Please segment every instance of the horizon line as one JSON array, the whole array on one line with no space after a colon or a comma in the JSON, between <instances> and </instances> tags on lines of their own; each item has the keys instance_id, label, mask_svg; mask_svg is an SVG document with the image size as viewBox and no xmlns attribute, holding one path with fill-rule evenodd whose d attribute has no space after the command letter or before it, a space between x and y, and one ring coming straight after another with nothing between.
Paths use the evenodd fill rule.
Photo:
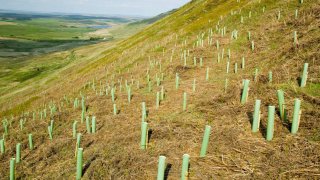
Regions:
<instances>
[{"instance_id":1,"label":"horizon line","mask_svg":"<svg viewBox=\"0 0 320 180\"><path fill-rule=\"evenodd\" d=\"M53 11L48 12L44 11L32 11L17 9L6 9L0 8L0 13L5 13L7 10L7 13L10 13L11 10L11 13L22 13L20 14L27 13L41 14L56 15L79 15L88 16L113 17L122 17L139 18L143 18L143 19L155 17L163 13L167 13L165 12L163 12L154 16L150 16L133 14L132 15L126 14L112 14L90 13L80 13L82 12L77 13L73 13ZM166 11L168 12L175 9L170 9L172 10Z\"/></svg>"}]
</instances>

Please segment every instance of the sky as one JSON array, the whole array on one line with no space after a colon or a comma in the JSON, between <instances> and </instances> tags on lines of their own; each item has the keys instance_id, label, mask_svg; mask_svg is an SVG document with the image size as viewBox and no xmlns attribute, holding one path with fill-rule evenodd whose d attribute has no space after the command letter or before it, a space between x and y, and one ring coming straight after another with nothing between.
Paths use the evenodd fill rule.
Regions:
<instances>
[{"instance_id":1,"label":"sky","mask_svg":"<svg viewBox=\"0 0 320 180\"><path fill-rule=\"evenodd\" d=\"M190 1L191 0L0 0L0 9L9 10L19 10L37 12L45 12L50 13L55 12L77 14L90 14L113 15L121 15L140 16L149 17L154 16L159 14L181 6Z\"/></svg>"}]
</instances>

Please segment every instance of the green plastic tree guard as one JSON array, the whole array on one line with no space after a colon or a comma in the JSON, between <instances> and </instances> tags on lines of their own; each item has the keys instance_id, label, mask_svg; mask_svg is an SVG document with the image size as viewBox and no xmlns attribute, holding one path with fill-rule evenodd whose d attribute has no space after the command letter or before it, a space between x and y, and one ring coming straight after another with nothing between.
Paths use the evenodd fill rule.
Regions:
<instances>
[{"instance_id":1,"label":"green plastic tree guard","mask_svg":"<svg viewBox=\"0 0 320 180\"><path fill-rule=\"evenodd\" d=\"M96 118L94 115L92 118L92 133L96 133Z\"/></svg>"},{"instance_id":2,"label":"green plastic tree guard","mask_svg":"<svg viewBox=\"0 0 320 180\"><path fill-rule=\"evenodd\" d=\"M184 92L183 97L183 111L185 111L187 107L187 94L188 93Z\"/></svg>"},{"instance_id":3,"label":"green plastic tree guard","mask_svg":"<svg viewBox=\"0 0 320 180\"><path fill-rule=\"evenodd\" d=\"M159 90L156 94L156 109L158 109L160 105L160 94Z\"/></svg>"},{"instance_id":4,"label":"green plastic tree guard","mask_svg":"<svg viewBox=\"0 0 320 180\"><path fill-rule=\"evenodd\" d=\"M50 123L51 132L53 132L54 124L54 120L51 120Z\"/></svg>"},{"instance_id":5,"label":"green plastic tree guard","mask_svg":"<svg viewBox=\"0 0 320 180\"><path fill-rule=\"evenodd\" d=\"M268 75L269 79L269 83L272 83L272 71L269 71Z\"/></svg>"},{"instance_id":6,"label":"green plastic tree guard","mask_svg":"<svg viewBox=\"0 0 320 180\"><path fill-rule=\"evenodd\" d=\"M73 126L72 130L73 129L72 133L73 131L73 138L75 139L76 138L77 126L77 121L74 121Z\"/></svg>"},{"instance_id":7,"label":"green plastic tree guard","mask_svg":"<svg viewBox=\"0 0 320 180\"><path fill-rule=\"evenodd\" d=\"M226 71L226 73L229 73L229 70L230 62L227 62Z\"/></svg>"},{"instance_id":8,"label":"green plastic tree guard","mask_svg":"<svg viewBox=\"0 0 320 180\"><path fill-rule=\"evenodd\" d=\"M115 89L113 88L112 87L111 92L112 102L115 102Z\"/></svg>"},{"instance_id":9,"label":"green plastic tree guard","mask_svg":"<svg viewBox=\"0 0 320 180\"><path fill-rule=\"evenodd\" d=\"M200 157L205 157L206 155L207 148L209 141L210 134L211 130L211 126L207 125L206 125L204 134L203 138L202 145L200 153Z\"/></svg>"},{"instance_id":10,"label":"green plastic tree guard","mask_svg":"<svg viewBox=\"0 0 320 180\"><path fill-rule=\"evenodd\" d=\"M116 104L113 104L113 114L116 115L117 115L117 109Z\"/></svg>"},{"instance_id":11,"label":"green plastic tree guard","mask_svg":"<svg viewBox=\"0 0 320 180\"><path fill-rule=\"evenodd\" d=\"M177 72L176 74L176 89L180 88L179 87L179 76Z\"/></svg>"},{"instance_id":12,"label":"green plastic tree guard","mask_svg":"<svg viewBox=\"0 0 320 180\"><path fill-rule=\"evenodd\" d=\"M91 132L90 119L90 118L88 115L86 118L86 125L87 133L90 134Z\"/></svg>"},{"instance_id":13,"label":"green plastic tree guard","mask_svg":"<svg viewBox=\"0 0 320 180\"><path fill-rule=\"evenodd\" d=\"M162 85L161 90L160 100L163 101L164 99L164 87Z\"/></svg>"},{"instance_id":14,"label":"green plastic tree guard","mask_svg":"<svg viewBox=\"0 0 320 180\"><path fill-rule=\"evenodd\" d=\"M196 90L196 78L194 78L193 83L193 87L192 88L194 93Z\"/></svg>"},{"instance_id":15,"label":"green plastic tree guard","mask_svg":"<svg viewBox=\"0 0 320 180\"><path fill-rule=\"evenodd\" d=\"M147 128L148 124L147 122L142 122L141 133L141 139L140 148L144 150L145 148L146 150L147 145L148 127Z\"/></svg>"},{"instance_id":16,"label":"green plastic tree guard","mask_svg":"<svg viewBox=\"0 0 320 180\"><path fill-rule=\"evenodd\" d=\"M275 110L275 106L268 106L268 115L267 130L266 139L267 141L271 141L273 139L274 127L274 118Z\"/></svg>"},{"instance_id":17,"label":"green plastic tree guard","mask_svg":"<svg viewBox=\"0 0 320 180\"><path fill-rule=\"evenodd\" d=\"M301 101L299 99L295 99L294 104L294 110L292 123L291 132L292 134L296 134L298 131L299 126L300 122L300 113L301 115L300 109Z\"/></svg>"},{"instance_id":18,"label":"green plastic tree guard","mask_svg":"<svg viewBox=\"0 0 320 180\"><path fill-rule=\"evenodd\" d=\"M248 79L244 80L244 84L242 93L241 102L243 104L245 104L246 103L248 98L249 84L250 80L246 80Z\"/></svg>"},{"instance_id":19,"label":"green plastic tree guard","mask_svg":"<svg viewBox=\"0 0 320 180\"><path fill-rule=\"evenodd\" d=\"M254 41L251 41L251 50L254 51L255 47Z\"/></svg>"},{"instance_id":20,"label":"green plastic tree guard","mask_svg":"<svg viewBox=\"0 0 320 180\"><path fill-rule=\"evenodd\" d=\"M48 110L44 109L44 118L48 117L47 116L47 111Z\"/></svg>"},{"instance_id":21,"label":"green plastic tree guard","mask_svg":"<svg viewBox=\"0 0 320 180\"><path fill-rule=\"evenodd\" d=\"M300 87L305 87L306 85L308 73L308 63L305 63L304 66L303 73L301 79Z\"/></svg>"},{"instance_id":22,"label":"green plastic tree guard","mask_svg":"<svg viewBox=\"0 0 320 180\"><path fill-rule=\"evenodd\" d=\"M77 135L76 143L76 147L77 149L80 148L81 140L82 135L83 134L79 133Z\"/></svg>"},{"instance_id":23,"label":"green plastic tree guard","mask_svg":"<svg viewBox=\"0 0 320 180\"><path fill-rule=\"evenodd\" d=\"M10 180L15 180L15 158L11 158L10 161Z\"/></svg>"},{"instance_id":24,"label":"green plastic tree guard","mask_svg":"<svg viewBox=\"0 0 320 180\"><path fill-rule=\"evenodd\" d=\"M132 102L131 101L131 88L129 87L127 91L128 97L128 103Z\"/></svg>"},{"instance_id":25,"label":"green plastic tree guard","mask_svg":"<svg viewBox=\"0 0 320 180\"><path fill-rule=\"evenodd\" d=\"M258 80L258 69L256 67L254 75L254 82L257 82Z\"/></svg>"},{"instance_id":26,"label":"green plastic tree guard","mask_svg":"<svg viewBox=\"0 0 320 180\"><path fill-rule=\"evenodd\" d=\"M21 145L19 142L16 146L16 163L20 163L21 159Z\"/></svg>"},{"instance_id":27,"label":"green plastic tree guard","mask_svg":"<svg viewBox=\"0 0 320 180\"><path fill-rule=\"evenodd\" d=\"M252 128L252 132L258 132L260 123L260 110L261 100L256 100L255 104L253 117Z\"/></svg>"},{"instance_id":28,"label":"green plastic tree guard","mask_svg":"<svg viewBox=\"0 0 320 180\"><path fill-rule=\"evenodd\" d=\"M207 67L206 72L206 81L210 80L209 79L209 67Z\"/></svg>"},{"instance_id":29,"label":"green plastic tree guard","mask_svg":"<svg viewBox=\"0 0 320 180\"><path fill-rule=\"evenodd\" d=\"M33 150L34 146L33 145L33 141L32 134L30 134L28 135L29 145L29 149L32 150Z\"/></svg>"},{"instance_id":30,"label":"green plastic tree guard","mask_svg":"<svg viewBox=\"0 0 320 180\"><path fill-rule=\"evenodd\" d=\"M251 33L252 32L248 31L248 40L251 40Z\"/></svg>"},{"instance_id":31,"label":"green plastic tree guard","mask_svg":"<svg viewBox=\"0 0 320 180\"><path fill-rule=\"evenodd\" d=\"M188 154L184 154L183 156L182 169L181 176L181 180L186 180L188 179L189 169L189 162L190 156Z\"/></svg>"},{"instance_id":32,"label":"green plastic tree guard","mask_svg":"<svg viewBox=\"0 0 320 180\"><path fill-rule=\"evenodd\" d=\"M281 90L277 90L277 94L279 107L280 116L281 120L286 121L286 112L285 107L284 92Z\"/></svg>"},{"instance_id":33,"label":"green plastic tree guard","mask_svg":"<svg viewBox=\"0 0 320 180\"><path fill-rule=\"evenodd\" d=\"M165 163L166 157L164 156L159 156L158 169L157 180L164 180L165 167Z\"/></svg>"},{"instance_id":34,"label":"green plastic tree guard","mask_svg":"<svg viewBox=\"0 0 320 180\"><path fill-rule=\"evenodd\" d=\"M24 125L23 120L24 119L20 119L20 129L22 132L23 128L23 123Z\"/></svg>"},{"instance_id":35,"label":"green plastic tree guard","mask_svg":"<svg viewBox=\"0 0 320 180\"><path fill-rule=\"evenodd\" d=\"M245 58L243 56L242 59L241 68L244 69L245 67Z\"/></svg>"},{"instance_id":36,"label":"green plastic tree guard","mask_svg":"<svg viewBox=\"0 0 320 180\"><path fill-rule=\"evenodd\" d=\"M51 140L53 139L52 133L52 129L49 125L48 127L48 132L50 141Z\"/></svg>"},{"instance_id":37,"label":"green plastic tree guard","mask_svg":"<svg viewBox=\"0 0 320 180\"><path fill-rule=\"evenodd\" d=\"M145 102L142 102L142 122L144 122L147 117L146 104Z\"/></svg>"},{"instance_id":38,"label":"green plastic tree guard","mask_svg":"<svg viewBox=\"0 0 320 180\"><path fill-rule=\"evenodd\" d=\"M294 31L293 35L294 45L296 46L298 44L297 31Z\"/></svg>"},{"instance_id":39,"label":"green plastic tree guard","mask_svg":"<svg viewBox=\"0 0 320 180\"><path fill-rule=\"evenodd\" d=\"M5 152L5 141L6 140L2 139L0 141L0 150L1 154L4 154Z\"/></svg>"},{"instance_id":40,"label":"green plastic tree guard","mask_svg":"<svg viewBox=\"0 0 320 180\"><path fill-rule=\"evenodd\" d=\"M86 109L85 102L85 98L83 96L81 102L82 107L82 111L85 111Z\"/></svg>"},{"instance_id":41,"label":"green plastic tree guard","mask_svg":"<svg viewBox=\"0 0 320 180\"><path fill-rule=\"evenodd\" d=\"M83 148L78 148L77 153L77 162L76 169L77 167L76 174L76 180L80 180L82 176L82 172L83 158Z\"/></svg>"},{"instance_id":42,"label":"green plastic tree guard","mask_svg":"<svg viewBox=\"0 0 320 180\"><path fill-rule=\"evenodd\" d=\"M234 68L234 73L237 73L238 71L238 66L236 62Z\"/></svg>"}]
</instances>

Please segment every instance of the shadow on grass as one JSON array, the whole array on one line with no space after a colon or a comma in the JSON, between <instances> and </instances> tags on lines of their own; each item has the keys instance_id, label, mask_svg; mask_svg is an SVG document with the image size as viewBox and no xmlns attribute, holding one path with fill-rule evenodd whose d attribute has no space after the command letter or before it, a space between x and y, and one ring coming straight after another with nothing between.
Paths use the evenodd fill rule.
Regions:
<instances>
[{"instance_id":1,"label":"shadow on grass","mask_svg":"<svg viewBox=\"0 0 320 180\"><path fill-rule=\"evenodd\" d=\"M260 118L259 131L262 135L265 139L266 137L267 128L266 125L262 123L261 119ZM253 113L254 112L250 111L246 113L249 121L251 125L252 128L253 120Z\"/></svg>"},{"instance_id":2,"label":"shadow on grass","mask_svg":"<svg viewBox=\"0 0 320 180\"><path fill-rule=\"evenodd\" d=\"M17 57L21 56L22 55L18 53L25 52L30 53L30 55L37 54L44 54L61 51L65 51L79 47L98 43L103 41L101 40L85 40L77 39L55 40L46 39L42 40L28 40L24 39L18 40L20 39L16 40L0 40L0 52L2 48L3 49L9 49L13 51L13 52L17 52L16 56L15 55L11 53L10 57ZM109 40L102 40L105 41L111 41Z\"/></svg>"},{"instance_id":3,"label":"shadow on grass","mask_svg":"<svg viewBox=\"0 0 320 180\"><path fill-rule=\"evenodd\" d=\"M95 155L91 157L85 164L83 168L82 175L83 176L89 168L92 162L96 160L97 156L98 155Z\"/></svg>"},{"instance_id":4,"label":"shadow on grass","mask_svg":"<svg viewBox=\"0 0 320 180\"><path fill-rule=\"evenodd\" d=\"M152 135L153 131L154 130L150 129L148 131L148 143L149 143Z\"/></svg>"},{"instance_id":5,"label":"shadow on grass","mask_svg":"<svg viewBox=\"0 0 320 180\"><path fill-rule=\"evenodd\" d=\"M168 163L166 167L164 176L164 180L168 180L169 173L172 167L172 164Z\"/></svg>"}]
</instances>

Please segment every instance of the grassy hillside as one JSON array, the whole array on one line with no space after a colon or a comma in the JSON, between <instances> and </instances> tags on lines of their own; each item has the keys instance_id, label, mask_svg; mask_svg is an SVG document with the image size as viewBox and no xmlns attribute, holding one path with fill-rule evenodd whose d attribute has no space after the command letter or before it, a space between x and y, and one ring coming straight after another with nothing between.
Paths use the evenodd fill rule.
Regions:
<instances>
[{"instance_id":1,"label":"grassy hillside","mask_svg":"<svg viewBox=\"0 0 320 180\"><path fill-rule=\"evenodd\" d=\"M135 22L129 24L131 24L132 25L139 24L143 23L141 24L151 24L155 23L155 22L160 20L165 17L170 15L176 11L176 9L173 9L173 10L163 13L160 14L154 17L150 18Z\"/></svg>"},{"instance_id":2,"label":"grassy hillside","mask_svg":"<svg viewBox=\"0 0 320 180\"><path fill-rule=\"evenodd\" d=\"M179 179L181 174L182 155L190 154L189 179L319 179L320 153L320 79L319 46L320 36L318 16L320 8L318 1L286 1L264 0L248 1L227 0L221 1L205 0L194 0L135 35L105 50L103 45L98 49L104 52L98 57L92 57L64 69L57 74L54 84L37 84L40 90L31 89L16 94L12 100L4 104L1 114L9 130L8 135L4 135L6 150L0 157L1 168L0 177L9 177L9 159L16 156L16 144L21 143L21 162L16 165L16 177L23 179L74 179L76 174L76 146L84 149L82 172L82 179L156 179L158 171L158 159L160 155L166 156L165 179ZM147 147L144 151L140 148L142 112L141 102L146 102L147 112L148 134ZM291 134L295 98L301 99L301 109L298 134ZM257 99L261 100L259 130L255 133L251 131L255 103ZM273 139L267 142L268 120L268 106L275 106ZM205 157L199 157L205 127L211 126L210 138ZM281 119L277 93L280 89L284 91L285 107L287 118ZM250 80L247 102L240 103L244 79ZM306 88L299 86L304 63L309 63ZM76 133L81 133L81 143L77 145L76 140L73 136L73 124L77 121ZM29 150L28 137L29 132L33 134L34 150ZM83 55L90 55L95 51L95 47L82 50ZM165 98L157 105L157 94L163 90ZM96 118L96 133L92 133L92 116ZM49 140L48 126L52 131L53 140ZM186 105L183 109L183 96L186 92ZM176 85L176 75L179 75L179 86ZM81 117L89 116L88 123ZM112 88L115 92L114 100L111 95ZM127 93L131 92L129 103ZM0 132L5 134L2 128Z\"/></svg>"}]
</instances>

